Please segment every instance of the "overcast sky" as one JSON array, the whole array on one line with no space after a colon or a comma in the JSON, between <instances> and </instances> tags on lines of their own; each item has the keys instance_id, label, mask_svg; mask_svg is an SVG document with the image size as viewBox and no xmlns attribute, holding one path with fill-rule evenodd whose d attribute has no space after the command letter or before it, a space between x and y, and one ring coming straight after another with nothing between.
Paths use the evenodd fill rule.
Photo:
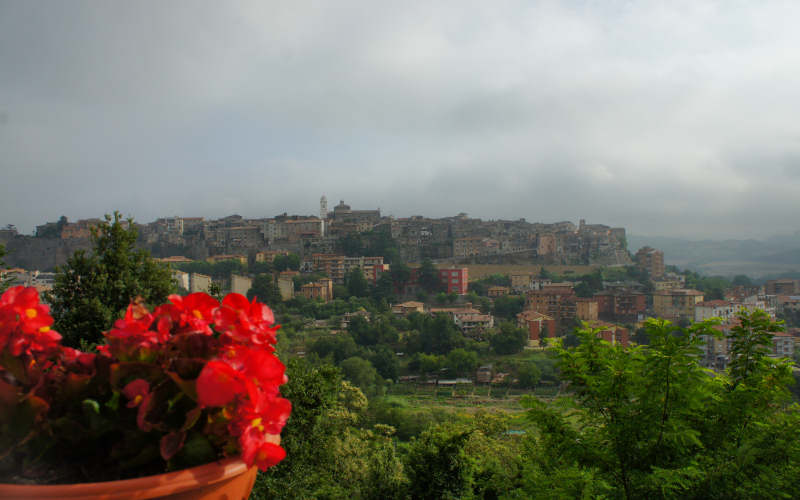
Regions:
<instances>
[{"instance_id":1,"label":"overcast sky","mask_svg":"<svg viewBox=\"0 0 800 500\"><path fill-rule=\"evenodd\" d=\"M637 234L701 237L757 237L800 230L800 1L642 2L588 1L322 2L0 1L0 225L15 224L28 235L36 225L65 215L74 220L119 210L145 223L169 215L219 217L235 213L248 217L318 213L319 196L326 194L330 208L342 198L355 208L380 208L384 215L444 217L466 211L470 216L549 222L578 219L624 227Z\"/></svg>"}]
</instances>

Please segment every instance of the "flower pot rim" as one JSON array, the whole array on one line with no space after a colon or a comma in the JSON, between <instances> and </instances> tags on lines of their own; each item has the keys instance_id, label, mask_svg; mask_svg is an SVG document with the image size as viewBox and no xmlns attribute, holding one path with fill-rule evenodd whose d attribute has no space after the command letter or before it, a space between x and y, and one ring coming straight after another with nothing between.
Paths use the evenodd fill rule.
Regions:
<instances>
[{"instance_id":1,"label":"flower pot rim","mask_svg":"<svg viewBox=\"0 0 800 500\"><path fill-rule=\"evenodd\" d=\"M40 485L8 484L0 484L0 496L7 498L50 498L71 499L93 497L111 500L118 499L150 499L183 492L197 486L199 484L210 485L247 472L250 468L238 457L219 460L182 470L137 478L101 482L87 483Z\"/></svg>"}]
</instances>

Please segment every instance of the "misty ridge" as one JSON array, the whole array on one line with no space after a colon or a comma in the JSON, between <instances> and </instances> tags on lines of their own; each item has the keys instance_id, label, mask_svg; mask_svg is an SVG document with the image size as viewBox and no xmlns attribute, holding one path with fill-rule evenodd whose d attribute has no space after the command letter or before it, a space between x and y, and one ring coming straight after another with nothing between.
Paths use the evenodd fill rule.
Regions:
<instances>
[{"instance_id":1,"label":"misty ridge","mask_svg":"<svg viewBox=\"0 0 800 500\"><path fill-rule=\"evenodd\" d=\"M635 249L648 245L663 250L667 264L709 275L733 276L741 273L762 280L780 277L800 277L800 230L792 234L776 235L763 239L733 239L717 240L711 239L693 240L673 237L653 236L646 236L635 234L628 234L629 249Z\"/></svg>"}]
</instances>

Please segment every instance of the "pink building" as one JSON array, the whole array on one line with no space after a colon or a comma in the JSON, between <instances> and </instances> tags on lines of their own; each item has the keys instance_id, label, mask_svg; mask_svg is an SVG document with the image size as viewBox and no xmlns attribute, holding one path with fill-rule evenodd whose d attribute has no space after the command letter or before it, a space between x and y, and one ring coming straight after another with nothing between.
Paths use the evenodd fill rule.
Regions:
<instances>
[{"instance_id":1,"label":"pink building","mask_svg":"<svg viewBox=\"0 0 800 500\"><path fill-rule=\"evenodd\" d=\"M437 269L440 281L445 289L446 293L454 293L458 295L463 295L467 294L468 284L468 268L465 267L461 268L445 268ZM416 292L418 285L418 278L419 268L412 268L410 278L404 290L406 294Z\"/></svg>"}]
</instances>

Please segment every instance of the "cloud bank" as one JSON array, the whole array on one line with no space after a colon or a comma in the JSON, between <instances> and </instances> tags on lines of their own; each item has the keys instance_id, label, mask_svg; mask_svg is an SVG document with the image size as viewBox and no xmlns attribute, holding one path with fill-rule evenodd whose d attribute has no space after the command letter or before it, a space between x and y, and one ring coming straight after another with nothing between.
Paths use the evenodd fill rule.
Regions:
<instances>
[{"instance_id":1,"label":"cloud bank","mask_svg":"<svg viewBox=\"0 0 800 500\"><path fill-rule=\"evenodd\" d=\"M800 35L793 24L800 14L797 2L463 2L284 2L17 2L0 2L0 224L15 223L23 232L63 214L73 219L96 216L118 209L144 222L170 215L218 217L234 213L254 217L316 212L319 196L345 200L355 208L381 208L383 214L445 216L465 212L481 218L525 218L530 221L586 220L629 228L634 233L697 237L755 237L796 231L800 186L800 133L795 123L800 82Z\"/></svg>"}]
</instances>

